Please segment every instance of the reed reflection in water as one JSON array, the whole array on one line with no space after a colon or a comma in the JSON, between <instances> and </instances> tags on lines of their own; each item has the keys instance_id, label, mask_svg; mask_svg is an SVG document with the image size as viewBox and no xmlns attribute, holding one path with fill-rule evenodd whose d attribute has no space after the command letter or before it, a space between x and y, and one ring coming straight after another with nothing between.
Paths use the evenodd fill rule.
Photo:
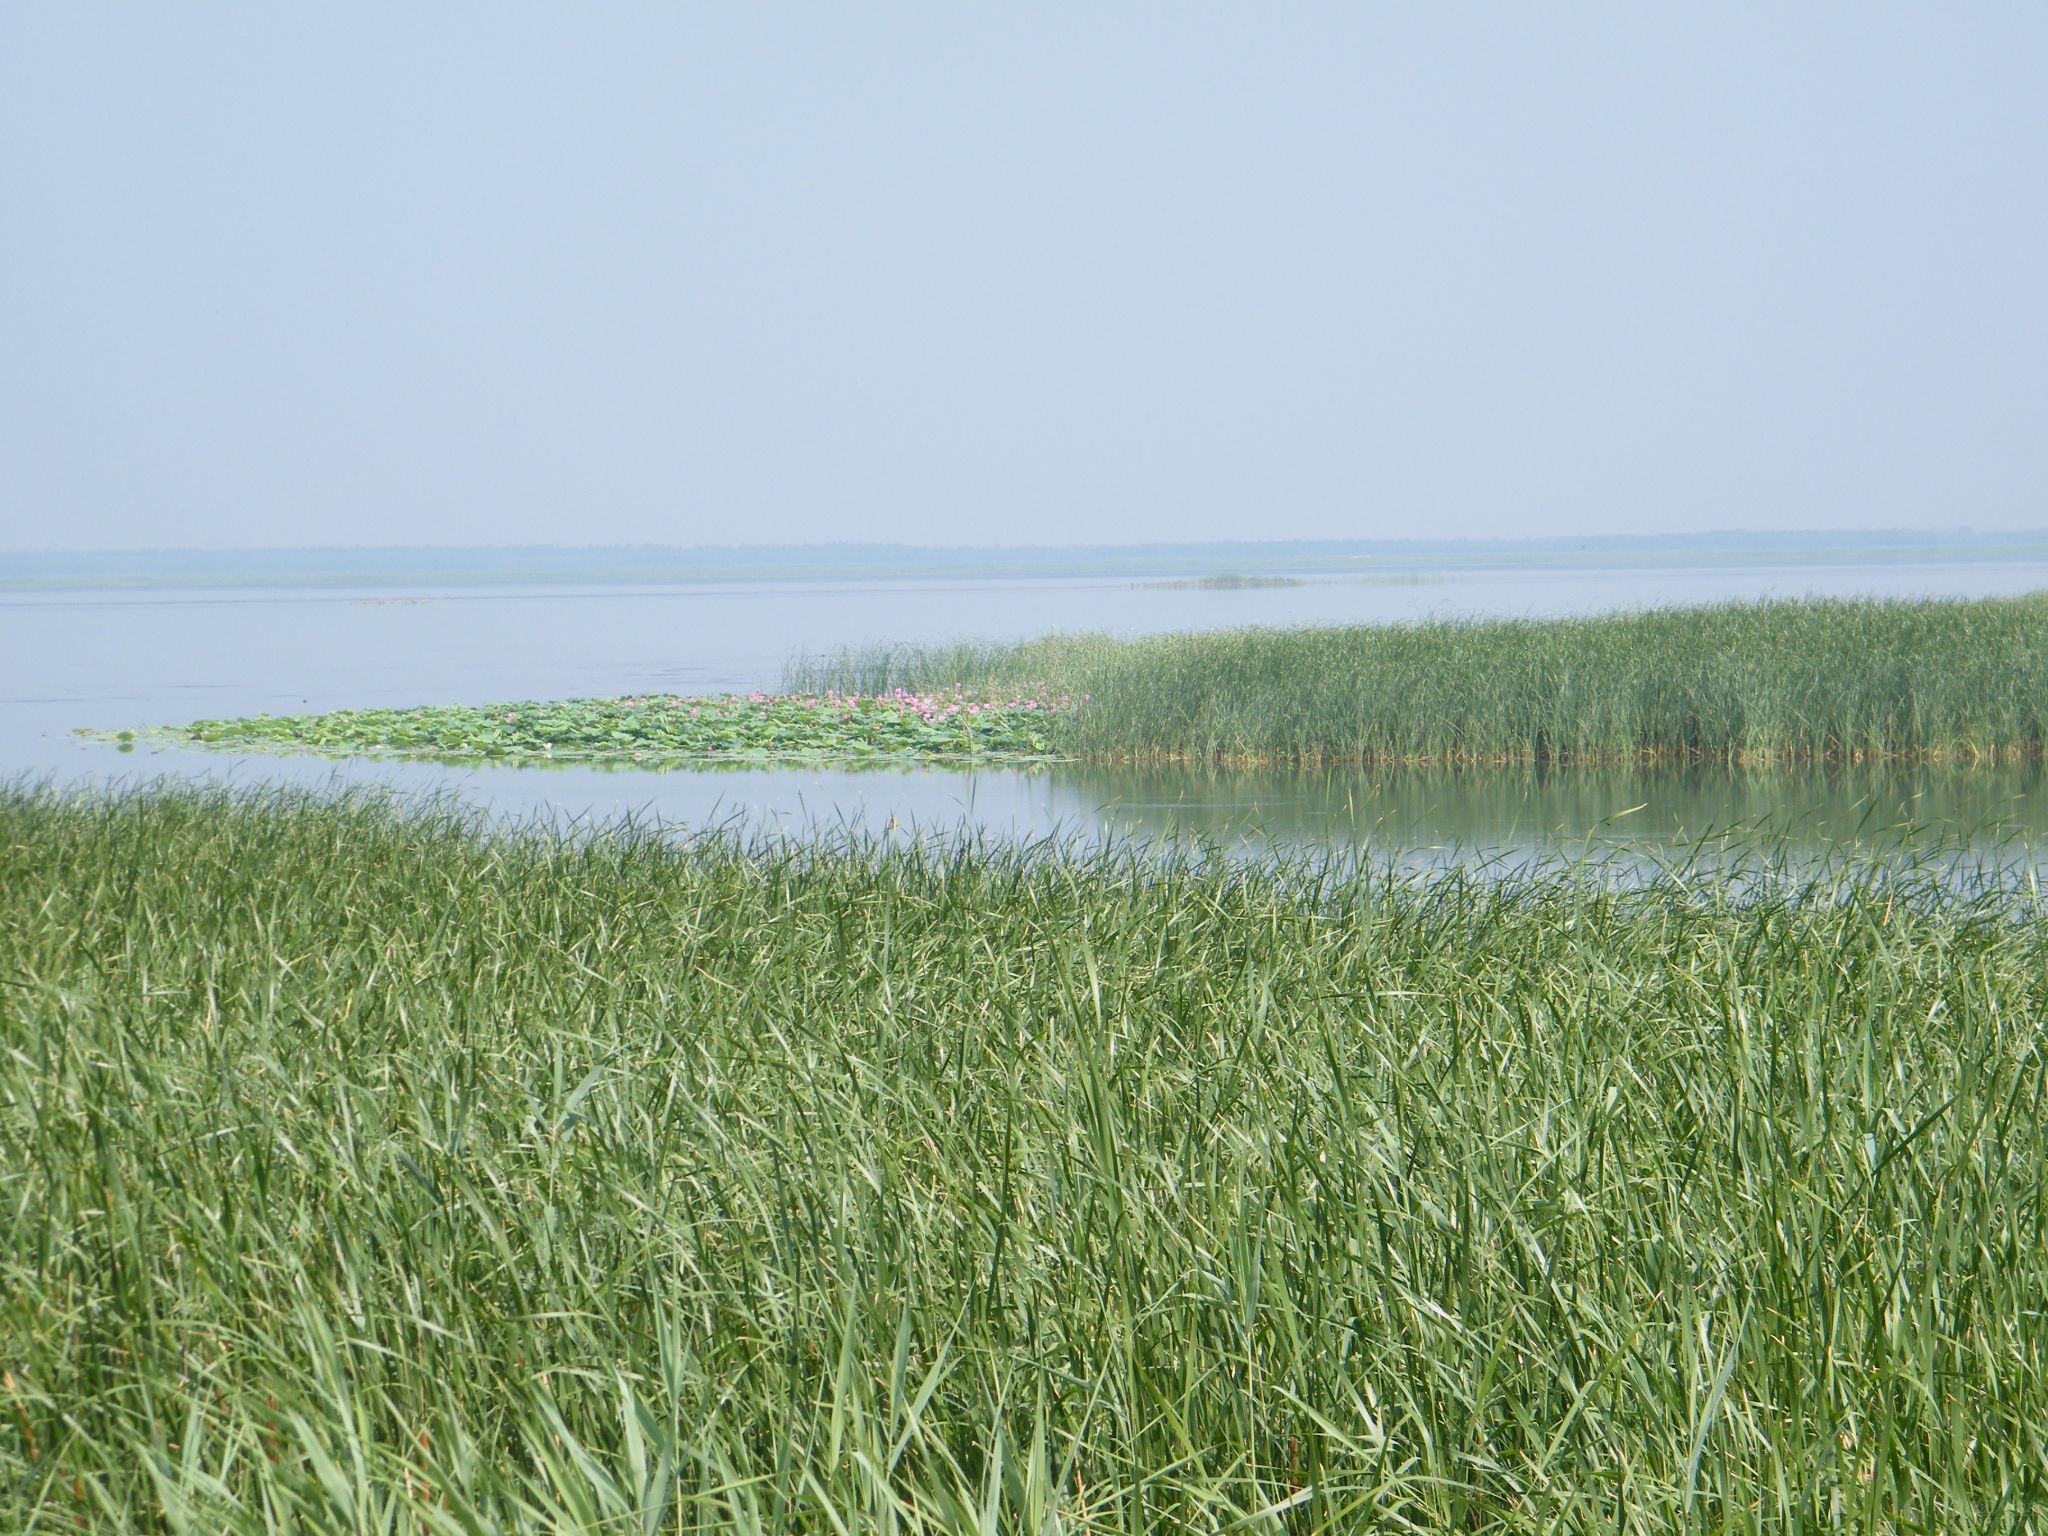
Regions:
<instances>
[{"instance_id":1,"label":"reed reflection in water","mask_svg":"<svg viewBox=\"0 0 2048 1536\"><path fill-rule=\"evenodd\" d=\"M1515 769L1251 770L1070 766L1055 769L1063 803L1088 809L1136 837L1190 834L1224 840L1553 851L1583 844L1676 848L1734 830L1763 830L1810 850L1888 846L1904 839L2048 845L2048 790L2040 765L1959 767L1845 767L1831 770L1763 771L1692 767Z\"/></svg>"}]
</instances>

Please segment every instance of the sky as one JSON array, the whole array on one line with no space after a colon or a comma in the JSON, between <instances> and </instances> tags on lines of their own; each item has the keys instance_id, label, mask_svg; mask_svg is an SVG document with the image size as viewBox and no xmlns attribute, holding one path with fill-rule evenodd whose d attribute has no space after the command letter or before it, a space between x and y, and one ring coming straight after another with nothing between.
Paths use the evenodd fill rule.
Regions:
<instances>
[{"instance_id":1,"label":"sky","mask_svg":"<svg viewBox=\"0 0 2048 1536\"><path fill-rule=\"evenodd\" d=\"M2048 526L2048 5L1275 3L603 4L104 5L93 0L15 0L0 10L0 548L882 540L958 545L1270 538L1437 538L1758 529Z\"/></svg>"}]
</instances>

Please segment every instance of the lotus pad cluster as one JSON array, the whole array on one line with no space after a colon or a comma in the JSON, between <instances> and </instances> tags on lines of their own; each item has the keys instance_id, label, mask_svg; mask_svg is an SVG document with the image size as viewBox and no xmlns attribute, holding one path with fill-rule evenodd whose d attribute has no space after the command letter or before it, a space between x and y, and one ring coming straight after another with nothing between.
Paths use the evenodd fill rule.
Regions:
<instances>
[{"instance_id":1,"label":"lotus pad cluster","mask_svg":"<svg viewBox=\"0 0 2048 1536\"><path fill-rule=\"evenodd\" d=\"M707 697L657 696L333 712L312 715L203 720L169 733L179 739L229 747L507 759L728 759L751 760L901 758L950 760L1027 759L1054 756L1054 718L1074 707L1068 697L978 693L957 689L931 693L839 694L729 694Z\"/></svg>"}]
</instances>

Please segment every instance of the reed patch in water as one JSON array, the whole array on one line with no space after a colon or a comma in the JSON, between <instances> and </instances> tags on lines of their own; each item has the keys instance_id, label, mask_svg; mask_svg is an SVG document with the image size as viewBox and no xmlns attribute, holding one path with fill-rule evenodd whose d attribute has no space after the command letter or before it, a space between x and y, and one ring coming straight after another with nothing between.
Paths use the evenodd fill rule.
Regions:
<instances>
[{"instance_id":1,"label":"reed patch in water","mask_svg":"<svg viewBox=\"0 0 2048 1536\"><path fill-rule=\"evenodd\" d=\"M1367 626L1205 631L1136 638L1053 636L1012 646L874 647L797 660L789 676L804 686L1000 686L1010 678L1033 677L1089 703L1057 723L1052 739L1063 752L1097 762L1331 765L1721 764L1754 766L2039 760L2048 737L2048 600L2037 595L2006 599L1765 601L1554 620L1452 620Z\"/></svg>"}]
</instances>

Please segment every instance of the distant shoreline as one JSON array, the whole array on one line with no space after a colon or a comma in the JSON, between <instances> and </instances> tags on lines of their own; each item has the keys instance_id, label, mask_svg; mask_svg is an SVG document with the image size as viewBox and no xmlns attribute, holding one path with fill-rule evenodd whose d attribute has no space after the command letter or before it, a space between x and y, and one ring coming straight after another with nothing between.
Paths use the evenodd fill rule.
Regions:
<instances>
[{"instance_id":1,"label":"distant shoreline","mask_svg":"<svg viewBox=\"0 0 2048 1536\"><path fill-rule=\"evenodd\" d=\"M218 550L0 551L0 591L224 589L405 589L491 586L771 584L824 581L1055 579L1103 578L1208 581L1329 575L1382 576L1469 571L1943 565L2048 561L2048 529L2005 532L1884 530L1864 532L1719 533L1512 540L1288 541L974 548L874 544L706 546L327 548Z\"/></svg>"}]
</instances>

